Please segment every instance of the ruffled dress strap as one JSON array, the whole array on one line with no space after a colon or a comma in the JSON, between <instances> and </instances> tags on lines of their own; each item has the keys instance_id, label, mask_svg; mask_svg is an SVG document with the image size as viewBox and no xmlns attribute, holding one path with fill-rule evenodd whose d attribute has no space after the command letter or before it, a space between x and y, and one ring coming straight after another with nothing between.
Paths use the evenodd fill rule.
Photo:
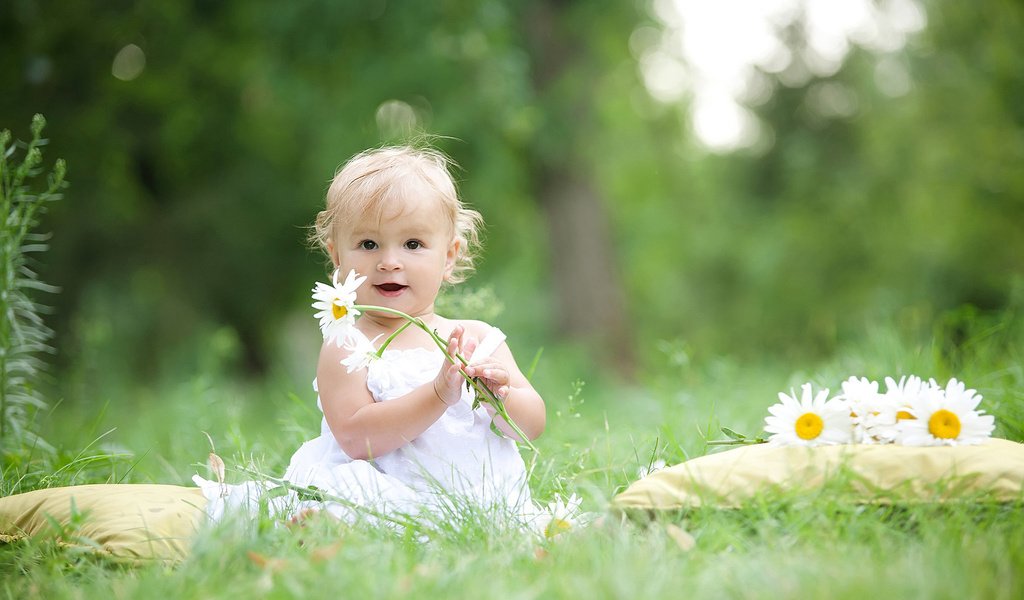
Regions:
<instances>
[{"instance_id":1,"label":"ruffled dress strap","mask_svg":"<svg viewBox=\"0 0 1024 600\"><path fill-rule=\"evenodd\" d=\"M508 337L498 328L493 326L489 326L490 328L487 334L479 343L473 354L470 358L470 363L475 359L479 359L487 357L493 354Z\"/></svg>"}]
</instances>

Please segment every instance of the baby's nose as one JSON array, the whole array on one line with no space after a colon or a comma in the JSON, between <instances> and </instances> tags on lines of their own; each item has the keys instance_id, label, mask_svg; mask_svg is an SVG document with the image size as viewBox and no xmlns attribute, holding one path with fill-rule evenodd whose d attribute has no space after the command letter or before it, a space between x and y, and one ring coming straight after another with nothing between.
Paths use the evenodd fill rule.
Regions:
<instances>
[{"instance_id":1,"label":"baby's nose","mask_svg":"<svg viewBox=\"0 0 1024 600\"><path fill-rule=\"evenodd\" d=\"M379 271L393 271L401 269L401 263L395 257L391 256L384 256L379 262L377 267Z\"/></svg>"}]
</instances>

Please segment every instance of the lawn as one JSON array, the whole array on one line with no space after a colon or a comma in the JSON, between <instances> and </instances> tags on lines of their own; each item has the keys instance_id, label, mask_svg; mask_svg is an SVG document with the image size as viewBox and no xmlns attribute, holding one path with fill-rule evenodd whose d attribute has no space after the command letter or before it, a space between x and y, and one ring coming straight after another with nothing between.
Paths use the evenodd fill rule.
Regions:
<instances>
[{"instance_id":1,"label":"lawn","mask_svg":"<svg viewBox=\"0 0 1024 600\"><path fill-rule=\"evenodd\" d=\"M313 518L296 528L264 518L229 520L198 534L188 560L176 565L128 566L58 547L47 539L0 546L1 594L11 598L321 597L666 598L861 598L868 596L939 598L1018 598L1024 595L1024 526L1019 504L966 503L882 506L850 504L828 493L768 495L739 510L702 509L663 515L646 522L623 520L607 510L612 497L637 478L637 471L658 458L672 464L713 450L704 441L722 438L721 425L751 435L760 433L766 410L780 392L808 380L834 389L851 373L875 378L910 373L942 380L955 374L985 396L982 408L997 416L997 435L1020 441L1024 387L1019 330L1009 319L992 326L978 325L956 351L935 340L914 341L894 328L876 330L831 358L797 370L778 359L743 361L676 349L632 386L592 379L581 385L564 366L574 361L555 350L546 353L534 377L549 406L549 429L539 441L531 482L535 498L544 501L577 492L594 521L548 541L470 516L427 537L380 528L343 526L327 518ZM284 369L262 382L220 381L209 372L148 388L108 388L90 403L63 402L36 421L44 438L58 446L50 458L7 457L2 493L71 483L154 482L188 485L192 473L206 474L207 432L228 464L230 481L244 478L231 466L255 463L267 472L280 473L297 444L317 433L319 416L305 382Z\"/></svg>"}]
</instances>

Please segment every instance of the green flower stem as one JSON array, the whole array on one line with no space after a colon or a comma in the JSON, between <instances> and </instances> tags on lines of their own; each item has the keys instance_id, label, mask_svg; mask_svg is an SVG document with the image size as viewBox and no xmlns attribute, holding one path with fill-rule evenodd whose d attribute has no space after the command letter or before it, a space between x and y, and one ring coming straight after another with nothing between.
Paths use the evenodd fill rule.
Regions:
<instances>
[{"instance_id":1,"label":"green flower stem","mask_svg":"<svg viewBox=\"0 0 1024 600\"><path fill-rule=\"evenodd\" d=\"M326 492L316 487L306 487L297 485L287 480L266 475L256 470L238 466L238 470L260 480L269 482L288 490L296 492L301 500L311 500L319 502L334 502L354 511L362 513L387 522L417 531L422 529L418 523L411 517L406 518L404 514L389 515L349 500Z\"/></svg>"},{"instance_id":2,"label":"green flower stem","mask_svg":"<svg viewBox=\"0 0 1024 600\"><path fill-rule=\"evenodd\" d=\"M733 440L710 440L705 442L706 445L711 446L730 446L751 445L755 445L767 443L767 439L757 438L751 438L753 439Z\"/></svg>"},{"instance_id":3,"label":"green flower stem","mask_svg":"<svg viewBox=\"0 0 1024 600\"><path fill-rule=\"evenodd\" d=\"M463 366L468 365L468 361L457 352L454 358L448 353L446 342L433 330L429 328L423 320L394 309L371 305L357 305L352 308L361 311L371 311L388 313L405 319L407 323L385 340L376 355L381 356L388 344L403 330L411 324L419 328L429 335L442 352L448 361L454 364L458 360ZM477 397L491 405L519 437L522 442L534 453L539 453L537 449L508 413L502 400L498 397L477 378L470 378L461 367L459 372L463 377L477 392Z\"/></svg>"},{"instance_id":4,"label":"green flower stem","mask_svg":"<svg viewBox=\"0 0 1024 600\"><path fill-rule=\"evenodd\" d=\"M384 341L381 346L376 353L377 358L381 358L384 351L391 342L401 333L406 329L414 323L410 320L404 323L404 324L388 337Z\"/></svg>"}]
</instances>

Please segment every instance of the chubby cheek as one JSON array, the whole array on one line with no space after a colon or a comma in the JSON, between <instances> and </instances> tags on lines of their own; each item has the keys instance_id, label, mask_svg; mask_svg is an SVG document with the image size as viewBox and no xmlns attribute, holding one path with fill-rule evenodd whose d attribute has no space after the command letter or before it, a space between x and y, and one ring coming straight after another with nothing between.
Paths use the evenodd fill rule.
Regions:
<instances>
[{"instance_id":1,"label":"chubby cheek","mask_svg":"<svg viewBox=\"0 0 1024 600\"><path fill-rule=\"evenodd\" d=\"M373 289L368 283L365 283L357 289L356 296L356 304L372 304L376 303L374 298L372 297Z\"/></svg>"},{"instance_id":2,"label":"chubby cheek","mask_svg":"<svg viewBox=\"0 0 1024 600\"><path fill-rule=\"evenodd\" d=\"M336 264L341 277L344 278L349 272L353 270L360 275L368 275L369 266L362 263L350 254L342 253L337 254L337 260Z\"/></svg>"}]
</instances>

